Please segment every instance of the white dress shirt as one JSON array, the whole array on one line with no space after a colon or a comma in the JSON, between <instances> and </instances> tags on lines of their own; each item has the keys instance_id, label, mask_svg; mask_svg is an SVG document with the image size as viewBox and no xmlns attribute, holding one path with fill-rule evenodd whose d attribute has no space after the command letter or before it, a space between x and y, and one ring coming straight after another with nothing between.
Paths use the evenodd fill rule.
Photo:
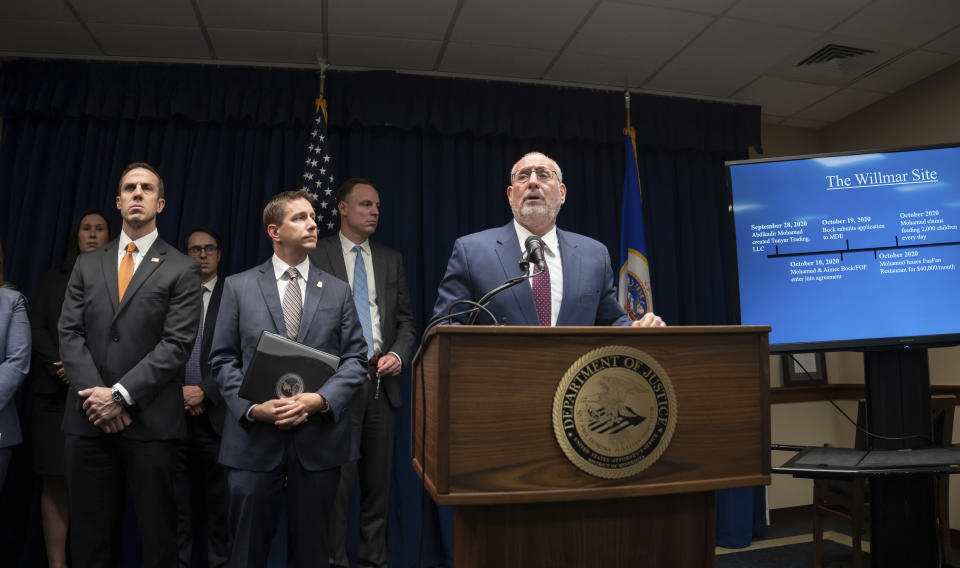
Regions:
<instances>
[{"instance_id":1,"label":"white dress shirt","mask_svg":"<svg viewBox=\"0 0 960 568\"><path fill-rule=\"evenodd\" d=\"M562 301L563 291L563 276L562 263L559 251L559 244L556 225L552 229L540 238L544 244L544 254L550 277L551 301L551 326L556 326L558 316ZM514 224L518 239L518 243L522 254L526 254L525 243L526 239L534 234L514 220ZM536 266L531 263L528 274L536 271ZM528 282L532 289L534 279L529 279Z\"/></svg>"},{"instance_id":2,"label":"white dress shirt","mask_svg":"<svg viewBox=\"0 0 960 568\"><path fill-rule=\"evenodd\" d=\"M286 272L291 266L274 254L271 259L273 266L281 305L288 284L290 283L290 279ZM305 300L306 283L309 273L309 257L302 262L294 267L299 271L300 277L297 282L300 288L301 306Z\"/></svg>"},{"instance_id":3,"label":"white dress shirt","mask_svg":"<svg viewBox=\"0 0 960 568\"><path fill-rule=\"evenodd\" d=\"M134 274L145 256L147 252L157 239L159 235L156 228L152 232L136 240L132 240L125 232L121 231L119 241L117 264L118 273L120 265L126 253L126 247L129 242L134 242L137 248L136 252L133 253L134 267Z\"/></svg>"},{"instance_id":4,"label":"white dress shirt","mask_svg":"<svg viewBox=\"0 0 960 568\"><path fill-rule=\"evenodd\" d=\"M121 230L118 246L117 269L118 274L122 260L126 254L126 248L128 243L133 242L136 246L136 251L132 254L134 263L134 275L139 267L147 252L153 245L159 235L156 227L152 232L135 240L131 239L125 232ZM131 395L119 382L112 387L117 390L131 407L135 402Z\"/></svg>"},{"instance_id":5,"label":"white dress shirt","mask_svg":"<svg viewBox=\"0 0 960 568\"><path fill-rule=\"evenodd\" d=\"M201 322L205 321L208 308L212 295L214 289L218 280L218 276L214 275L209 281L201 285L206 291L204 294L202 291L202 303Z\"/></svg>"}]
</instances>

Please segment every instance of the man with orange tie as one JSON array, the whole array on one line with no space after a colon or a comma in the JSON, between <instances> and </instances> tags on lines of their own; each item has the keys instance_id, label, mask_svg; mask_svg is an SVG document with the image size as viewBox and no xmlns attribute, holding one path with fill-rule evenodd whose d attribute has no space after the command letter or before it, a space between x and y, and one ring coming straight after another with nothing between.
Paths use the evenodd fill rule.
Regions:
<instances>
[{"instance_id":1,"label":"man with orange tie","mask_svg":"<svg viewBox=\"0 0 960 568\"><path fill-rule=\"evenodd\" d=\"M71 381L62 428L67 435L65 453L70 491L72 565L90 567L116 566L120 547L118 525L126 485L132 497L143 545L141 565L170 567L177 565L176 506L173 478L176 441L187 434L182 389L184 367L196 337L201 298L199 265L159 238L155 219L165 206L163 182L156 170L146 162L127 165L121 176L116 203L122 219L121 236L95 252L78 257L68 284L59 323L61 356Z\"/></svg>"}]
</instances>

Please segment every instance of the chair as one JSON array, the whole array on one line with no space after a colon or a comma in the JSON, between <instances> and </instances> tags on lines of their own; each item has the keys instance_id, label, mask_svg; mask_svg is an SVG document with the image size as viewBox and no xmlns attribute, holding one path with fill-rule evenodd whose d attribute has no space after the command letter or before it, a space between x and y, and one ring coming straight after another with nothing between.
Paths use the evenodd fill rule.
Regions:
<instances>
[{"instance_id":1,"label":"chair","mask_svg":"<svg viewBox=\"0 0 960 568\"><path fill-rule=\"evenodd\" d=\"M851 478L835 479L825 478L814 479L813 502L813 536L815 568L822 568L823 519L826 514L850 520L851 525L852 549L852 567L858 568L862 566L861 542L865 521L870 516L869 483L866 476ZM931 397L931 416L933 441L936 446L948 446L952 444L953 426L957 397L953 395L936 395ZM949 513L949 474L935 475L935 488L937 504L937 526L940 557L944 565L949 565L951 552ZM865 402L862 398L858 403L857 420L858 427L855 439L855 449L868 449L868 441L864 430L869 430Z\"/></svg>"}]
</instances>

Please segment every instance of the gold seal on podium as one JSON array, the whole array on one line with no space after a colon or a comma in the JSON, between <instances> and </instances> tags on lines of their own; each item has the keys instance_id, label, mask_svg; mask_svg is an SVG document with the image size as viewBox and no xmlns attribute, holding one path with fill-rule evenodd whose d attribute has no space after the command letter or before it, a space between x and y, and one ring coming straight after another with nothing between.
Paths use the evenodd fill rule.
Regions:
<instances>
[{"instance_id":1,"label":"gold seal on podium","mask_svg":"<svg viewBox=\"0 0 960 568\"><path fill-rule=\"evenodd\" d=\"M555 436L563 452L574 465L593 476L610 479L620 479L635 475L654 464L667 449L675 429L677 420L677 403L672 384L666 372L653 357L641 350L625 346L607 346L590 351L579 358L565 373L555 394L553 406L553 423Z\"/></svg>"}]
</instances>

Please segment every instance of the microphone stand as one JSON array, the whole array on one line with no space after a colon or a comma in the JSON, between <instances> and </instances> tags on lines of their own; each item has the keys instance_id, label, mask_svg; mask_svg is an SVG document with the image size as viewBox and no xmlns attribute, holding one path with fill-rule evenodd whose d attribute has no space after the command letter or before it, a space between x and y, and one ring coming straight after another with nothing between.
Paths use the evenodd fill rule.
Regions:
<instances>
[{"instance_id":1,"label":"microphone stand","mask_svg":"<svg viewBox=\"0 0 960 568\"><path fill-rule=\"evenodd\" d=\"M525 275L509 279L486 294L478 300L477 304L481 307L485 307L494 296L520 283L537 276L544 271L540 270L529 275ZM479 315L479 309L475 307L467 321L467 325L474 325ZM521 260L521 265L524 271L529 264L528 260Z\"/></svg>"}]
</instances>

